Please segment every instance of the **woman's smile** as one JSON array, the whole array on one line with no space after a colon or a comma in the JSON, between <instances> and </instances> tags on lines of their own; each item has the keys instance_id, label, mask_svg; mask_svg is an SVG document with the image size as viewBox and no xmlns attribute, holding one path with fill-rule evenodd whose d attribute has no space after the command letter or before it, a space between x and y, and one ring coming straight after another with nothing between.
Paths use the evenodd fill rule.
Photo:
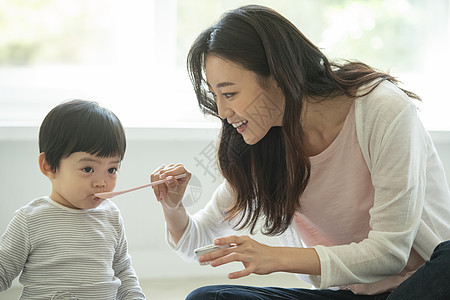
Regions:
<instances>
[{"instance_id":1,"label":"woman's smile","mask_svg":"<svg viewBox=\"0 0 450 300\"><path fill-rule=\"evenodd\" d=\"M212 94L217 105L218 114L221 119L226 119L243 137L245 142L250 145L255 144L262 139L273 126L281 126L284 107L284 97L281 91L272 77L261 79L253 72L245 69L238 64L228 60L213 55L209 55L206 60L206 74L210 93Z\"/></svg>"},{"instance_id":2,"label":"woman's smile","mask_svg":"<svg viewBox=\"0 0 450 300\"><path fill-rule=\"evenodd\" d=\"M240 133L244 132L247 126L248 121L247 120L243 120L243 121L232 123L231 123L234 128L236 128L237 132Z\"/></svg>"}]
</instances>

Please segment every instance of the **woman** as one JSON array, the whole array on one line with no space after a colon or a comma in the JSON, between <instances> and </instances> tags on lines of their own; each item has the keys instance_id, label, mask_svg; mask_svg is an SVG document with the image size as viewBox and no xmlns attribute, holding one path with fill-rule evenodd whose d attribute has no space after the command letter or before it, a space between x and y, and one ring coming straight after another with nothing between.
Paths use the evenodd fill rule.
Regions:
<instances>
[{"instance_id":1,"label":"woman","mask_svg":"<svg viewBox=\"0 0 450 300\"><path fill-rule=\"evenodd\" d=\"M236 261L242 262L245 269L229 274L229 278L238 278L252 274L269 274L275 272L289 272L313 283L319 290L265 288L226 286L203 287L192 292L187 299L360 299L442 299L449 295L450 262L450 212L450 195L442 164L428 134L418 118L412 99L420 99L416 94L399 88L396 79L359 62L332 63L289 21L273 10L259 6L246 6L226 13L219 22L201 33L192 46L188 56L188 70L201 109L206 113L219 117L222 121L218 158L220 169L225 179L204 209L192 216L187 213L181 202L189 177L176 182L172 176L188 171L181 165L163 165L152 174L152 180L166 178L167 184L155 187L155 193L162 205L167 225L169 244L184 258L194 258L194 249L212 243L231 246L201 256L199 260L217 266ZM260 221L263 233L278 236L284 247L272 247L258 243L250 237L234 235L236 230L246 227L256 231Z\"/></svg>"}]
</instances>

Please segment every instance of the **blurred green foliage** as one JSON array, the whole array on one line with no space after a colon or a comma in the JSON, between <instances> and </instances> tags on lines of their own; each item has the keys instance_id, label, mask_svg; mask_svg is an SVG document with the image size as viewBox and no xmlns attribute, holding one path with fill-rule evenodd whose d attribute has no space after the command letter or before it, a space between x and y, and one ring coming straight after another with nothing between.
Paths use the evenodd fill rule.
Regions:
<instances>
[{"instance_id":1,"label":"blurred green foliage","mask_svg":"<svg viewBox=\"0 0 450 300\"><path fill-rule=\"evenodd\" d=\"M256 3L268 6L278 11L292 22L314 43L321 48L331 59L345 59L360 60L385 71L390 68L394 68L403 72L413 72L421 69L426 61L422 58L426 53L428 48L448 40L449 30L449 0L426 1L422 0L282 0L275 1L203 0L197 0L193 6L191 1L182 1L178 2L178 54L177 58L179 64L183 64L189 47L196 35L208 25L216 21L221 12L243 5Z\"/></svg>"},{"instance_id":2,"label":"blurred green foliage","mask_svg":"<svg viewBox=\"0 0 450 300\"><path fill-rule=\"evenodd\" d=\"M93 51L100 52L108 36L107 29L99 20L103 20L102 15L104 6L107 5L107 1L101 0L92 1L88 0L1 0L0 5L0 65L16 65L53 64L76 64L89 59ZM102 56L98 55L96 59Z\"/></svg>"},{"instance_id":3,"label":"blurred green foliage","mask_svg":"<svg viewBox=\"0 0 450 300\"><path fill-rule=\"evenodd\" d=\"M449 0L318 0L267 0L255 1L233 0L177 0L176 19L176 62L178 68L185 68L186 55L192 42L201 31L218 19L223 12L247 4L256 3L274 8L290 20L311 40L322 49L331 59L351 59L360 60L384 71L391 68L404 72L413 72L421 69L426 62L423 58L430 48L437 47L444 38L448 41L449 29ZM57 64L101 64L107 62L112 51L111 36L115 25L108 13L113 5L128 5L127 1L91 0L1 0L0 4L0 66L21 66Z\"/></svg>"}]
</instances>

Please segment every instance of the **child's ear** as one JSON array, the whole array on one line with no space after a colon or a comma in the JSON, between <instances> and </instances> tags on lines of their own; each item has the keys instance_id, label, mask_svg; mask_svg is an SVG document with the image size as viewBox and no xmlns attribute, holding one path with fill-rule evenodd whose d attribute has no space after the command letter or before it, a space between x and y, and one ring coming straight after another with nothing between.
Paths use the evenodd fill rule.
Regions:
<instances>
[{"instance_id":1,"label":"child's ear","mask_svg":"<svg viewBox=\"0 0 450 300\"><path fill-rule=\"evenodd\" d=\"M48 163L45 157L45 153L43 152L39 154L39 159L38 157L39 165L40 169L43 174L50 179L53 179L55 175L55 173L52 169L50 165Z\"/></svg>"}]
</instances>

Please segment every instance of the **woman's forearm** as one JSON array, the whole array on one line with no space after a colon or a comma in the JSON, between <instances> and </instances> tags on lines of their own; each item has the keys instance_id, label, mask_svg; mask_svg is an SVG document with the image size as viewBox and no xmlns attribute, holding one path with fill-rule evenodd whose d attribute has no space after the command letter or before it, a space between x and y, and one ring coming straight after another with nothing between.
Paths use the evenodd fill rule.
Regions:
<instances>
[{"instance_id":1,"label":"woman's forearm","mask_svg":"<svg viewBox=\"0 0 450 300\"><path fill-rule=\"evenodd\" d=\"M278 262L277 271L293 273L299 274L320 275L321 273L320 259L315 249L311 248L282 247L275 247L276 253L277 251Z\"/></svg>"},{"instance_id":2,"label":"woman's forearm","mask_svg":"<svg viewBox=\"0 0 450 300\"><path fill-rule=\"evenodd\" d=\"M162 205L163 209L164 215L166 222L167 229L171 236L173 241L176 243L180 240L188 224L188 215L185 206L181 205L175 208L169 208Z\"/></svg>"}]
</instances>

